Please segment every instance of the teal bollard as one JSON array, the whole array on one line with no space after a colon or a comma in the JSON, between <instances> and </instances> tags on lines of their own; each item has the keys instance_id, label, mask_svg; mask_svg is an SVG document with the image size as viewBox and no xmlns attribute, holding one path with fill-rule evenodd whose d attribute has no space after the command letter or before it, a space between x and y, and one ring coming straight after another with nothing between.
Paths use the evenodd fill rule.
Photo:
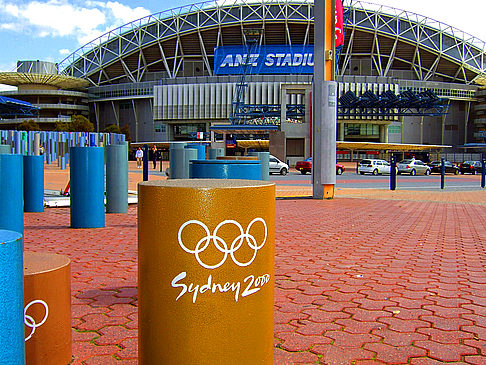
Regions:
<instances>
[{"instance_id":1,"label":"teal bollard","mask_svg":"<svg viewBox=\"0 0 486 365\"><path fill-rule=\"evenodd\" d=\"M262 180L267 181L269 180L269 159L270 153L268 152L252 152L248 154L251 156L257 156L261 163L261 170Z\"/></svg>"},{"instance_id":2,"label":"teal bollard","mask_svg":"<svg viewBox=\"0 0 486 365\"><path fill-rule=\"evenodd\" d=\"M11 146L9 145L4 144L0 144L0 154L11 154Z\"/></svg>"},{"instance_id":3,"label":"teal bollard","mask_svg":"<svg viewBox=\"0 0 486 365\"><path fill-rule=\"evenodd\" d=\"M224 148L212 148L208 149L208 159L212 160L217 158L218 157L224 156Z\"/></svg>"},{"instance_id":4,"label":"teal bollard","mask_svg":"<svg viewBox=\"0 0 486 365\"><path fill-rule=\"evenodd\" d=\"M119 144L106 146L106 213L127 213L128 205L128 145L125 141L123 144Z\"/></svg>"}]
</instances>

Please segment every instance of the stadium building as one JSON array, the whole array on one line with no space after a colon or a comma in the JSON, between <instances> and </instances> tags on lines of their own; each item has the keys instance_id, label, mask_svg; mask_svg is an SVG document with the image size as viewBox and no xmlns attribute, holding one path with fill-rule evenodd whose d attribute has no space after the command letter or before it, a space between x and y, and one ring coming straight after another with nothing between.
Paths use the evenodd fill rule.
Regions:
<instances>
[{"instance_id":1,"label":"stadium building","mask_svg":"<svg viewBox=\"0 0 486 365\"><path fill-rule=\"evenodd\" d=\"M22 116L22 110L18 110L20 115L10 113L7 118L1 112L0 127L4 129L15 129L15 126L25 120L33 120L43 127L53 128L56 122L70 122L73 115L82 115L89 118L88 94L86 89L89 85L87 80L59 74L57 64L51 62L37 61L18 61L16 72L6 72L0 73L0 83L18 87L17 90L1 92L2 96L18 99L28 103L38 109L37 115L30 117Z\"/></svg>"},{"instance_id":2,"label":"stadium building","mask_svg":"<svg viewBox=\"0 0 486 365\"><path fill-rule=\"evenodd\" d=\"M154 14L120 27L83 46L58 65L64 76L90 81L88 87L90 118L99 131L109 124L129 125L132 141L169 141L193 139L199 136L234 147L237 139L256 140L273 139L281 148L279 155L293 162L310 154L312 70L313 60L313 2L308 0L292 1L257 1L226 0L194 4ZM463 152L463 144L483 142L486 135L486 93L480 90L485 83L485 43L466 33L434 20L410 12L364 2L344 1L344 44L337 49L336 79L338 86L337 141L349 141L451 145L451 151Z\"/></svg>"}]
</instances>

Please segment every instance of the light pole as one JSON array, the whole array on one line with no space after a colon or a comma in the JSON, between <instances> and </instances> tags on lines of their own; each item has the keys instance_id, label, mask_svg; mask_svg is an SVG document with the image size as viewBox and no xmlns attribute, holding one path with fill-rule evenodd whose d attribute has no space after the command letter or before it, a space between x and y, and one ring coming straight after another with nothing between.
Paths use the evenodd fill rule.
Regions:
<instances>
[{"instance_id":1,"label":"light pole","mask_svg":"<svg viewBox=\"0 0 486 365\"><path fill-rule=\"evenodd\" d=\"M334 80L335 68L335 4L335 0L314 0L314 69L313 92L313 127L312 131L313 149L313 199L332 199L334 195L334 189L336 181L335 167L336 163L336 132L337 98L337 85Z\"/></svg>"}]
</instances>

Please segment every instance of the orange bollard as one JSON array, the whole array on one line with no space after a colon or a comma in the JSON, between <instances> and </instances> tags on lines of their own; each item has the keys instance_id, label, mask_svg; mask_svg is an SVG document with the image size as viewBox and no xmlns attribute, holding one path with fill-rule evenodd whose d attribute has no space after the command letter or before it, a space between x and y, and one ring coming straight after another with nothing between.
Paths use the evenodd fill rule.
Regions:
<instances>
[{"instance_id":1,"label":"orange bollard","mask_svg":"<svg viewBox=\"0 0 486 365\"><path fill-rule=\"evenodd\" d=\"M71 338L71 307L70 284L70 259L66 256L48 253L39 253L24 251L24 303L25 341L26 364L33 365L62 365L71 363L72 359Z\"/></svg>"},{"instance_id":2,"label":"orange bollard","mask_svg":"<svg viewBox=\"0 0 486 365\"><path fill-rule=\"evenodd\" d=\"M275 185L264 181L244 180L214 180L192 179L142 182L138 186L139 201L138 208L139 352L139 364L229 364L236 365L273 364L274 239L275 215Z\"/></svg>"}]
</instances>

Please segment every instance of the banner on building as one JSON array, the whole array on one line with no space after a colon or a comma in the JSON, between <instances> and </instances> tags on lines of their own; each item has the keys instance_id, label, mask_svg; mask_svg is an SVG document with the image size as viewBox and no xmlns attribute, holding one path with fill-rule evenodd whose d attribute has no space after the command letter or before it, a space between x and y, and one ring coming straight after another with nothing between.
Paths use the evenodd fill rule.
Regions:
<instances>
[{"instance_id":1,"label":"banner on building","mask_svg":"<svg viewBox=\"0 0 486 365\"><path fill-rule=\"evenodd\" d=\"M215 60L215 74L219 75L232 74L312 74L314 63L314 47L311 45L269 45L265 46L252 47L242 46L225 46L217 47L214 54Z\"/></svg>"},{"instance_id":2,"label":"banner on building","mask_svg":"<svg viewBox=\"0 0 486 365\"><path fill-rule=\"evenodd\" d=\"M338 47L344 44L344 28L343 11L343 7L342 0L336 0L335 3L335 47Z\"/></svg>"}]
</instances>

